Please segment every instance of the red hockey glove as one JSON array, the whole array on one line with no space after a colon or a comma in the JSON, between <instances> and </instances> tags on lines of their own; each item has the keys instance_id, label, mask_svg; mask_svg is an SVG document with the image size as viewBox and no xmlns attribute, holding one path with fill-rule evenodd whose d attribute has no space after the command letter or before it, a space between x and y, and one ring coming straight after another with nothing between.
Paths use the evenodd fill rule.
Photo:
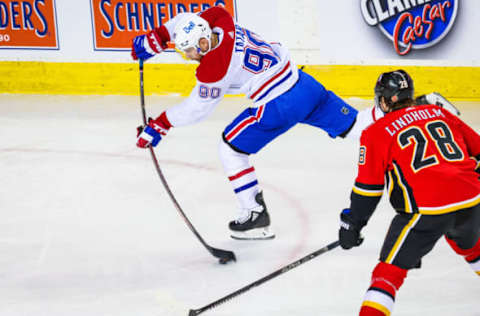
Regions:
<instances>
[{"instance_id":1,"label":"red hockey glove","mask_svg":"<svg viewBox=\"0 0 480 316\"><path fill-rule=\"evenodd\" d=\"M164 111L161 115L154 120L150 118L148 120L148 124L145 126L141 126L137 127L137 139L136 146L142 148L146 148L150 145L154 147L159 143L162 138L162 136L166 136L167 132L172 126L168 120Z\"/></svg>"},{"instance_id":2,"label":"red hockey glove","mask_svg":"<svg viewBox=\"0 0 480 316\"><path fill-rule=\"evenodd\" d=\"M165 26L161 26L160 28L156 28L148 33L143 35L137 36L133 39L131 55L134 60L141 59L146 60L155 55L161 52L167 48L167 43L170 39L169 34Z\"/></svg>"}]
</instances>

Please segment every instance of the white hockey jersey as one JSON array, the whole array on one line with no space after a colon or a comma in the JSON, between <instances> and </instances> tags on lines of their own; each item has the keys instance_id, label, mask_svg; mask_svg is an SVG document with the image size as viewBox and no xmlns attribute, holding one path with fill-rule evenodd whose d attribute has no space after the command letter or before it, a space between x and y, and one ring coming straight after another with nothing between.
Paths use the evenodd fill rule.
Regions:
<instances>
[{"instance_id":1,"label":"white hockey jersey","mask_svg":"<svg viewBox=\"0 0 480 316\"><path fill-rule=\"evenodd\" d=\"M172 126L181 126L195 123L209 116L225 94L244 94L249 98L253 100L255 105L259 106L272 100L291 88L298 81L298 69L291 59L288 50L278 43L267 43L256 34L234 23L233 19L227 11L220 7L211 7L199 15L208 22L213 32L218 35L219 43L203 57L196 71L197 83L189 97L179 104L166 110L166 115ZM175 26L178 21L187 18L194 13L181 13L164 24L169 36L173 40Z\"/></svg>"}]
</instances>

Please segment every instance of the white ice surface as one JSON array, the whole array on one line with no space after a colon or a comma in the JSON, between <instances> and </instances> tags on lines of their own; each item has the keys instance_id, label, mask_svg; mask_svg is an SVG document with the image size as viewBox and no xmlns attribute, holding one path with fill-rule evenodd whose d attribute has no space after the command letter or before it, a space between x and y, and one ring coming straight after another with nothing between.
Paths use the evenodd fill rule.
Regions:
<instances>
[{"instance_id":1,"label":"white ice surface","mask_svg":"<svg viewBox=\"0 0 480 316\"><path fill-rule=\"evenodd\" d=\"M239 262L223 266L218 264L193 236L177 212L162 186L147 152L135 147L135 128L140 122L139 97L30 96L0 95L0 315L5 316L104 316L158 316L187 315L188 309L201 307L335 240L337 236L339 211L347 204L356 171L357 144L347 140L332 140L323 131L307 126L298 126L277 139L253 159L277 236L275 240L258 242L235 241L229 238L227 223L235 214L236 202L217 155L217 146L222 130L242 109L243 99L230 98L223 101L212 117L196 126L173 129L156 151L168 182L184 211L207 242L216 247L235 251ZM278 277L210 311L204 315L356 315L369 282L371 271L376 264L382 241L394 212L384 199L364 232L366 239L361 247L348 251L336 249ZM424 258L422 269L411 271L397 297L394 315L480 316L480 281L464 262L441 240L430 254ZM464 119L480 131L480 104L458 103ZM180 99L172 97L147 97L147 111L155 115Z\"/></svg>"}]
</instances>

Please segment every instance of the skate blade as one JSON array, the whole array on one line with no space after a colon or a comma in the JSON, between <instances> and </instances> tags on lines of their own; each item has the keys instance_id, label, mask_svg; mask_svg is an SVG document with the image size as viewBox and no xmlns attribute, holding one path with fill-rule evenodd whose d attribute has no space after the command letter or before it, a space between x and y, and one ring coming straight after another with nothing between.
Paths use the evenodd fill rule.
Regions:
<instances>
[{"instance_id":1,"label":"skate blade","mask_svg":"<svg viewBox=\"0 0 480 316\"><path fill-rule=\"evenodd\" d=\"M233 231L231 235L232 240L233 239L240 240L267 240L272 239L276 236L275 235L269 228L270 227L263 227L265 228L260 228L248 230L249 231L241 232Z\"/></svg>"}]
</instances>

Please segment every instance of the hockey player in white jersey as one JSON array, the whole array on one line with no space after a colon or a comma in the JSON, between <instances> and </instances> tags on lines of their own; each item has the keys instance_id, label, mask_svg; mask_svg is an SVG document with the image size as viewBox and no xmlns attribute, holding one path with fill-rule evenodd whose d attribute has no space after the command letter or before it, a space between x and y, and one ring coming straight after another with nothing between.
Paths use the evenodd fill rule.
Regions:
<instances>
[{"instance_id":1,"label":"hockey player in white jersey","mask_svg":"<svg viewBox=\"0 0 480 316\"><path fill-rule=\"evenodd\" d=\"M197 83L189 97L179 104L168 109L141 129L137 139L137 146L144 148L157 145L172 127L178 127L199 122L209 116L225 94L244 94L254 102L254 106L245 109L226 127L219 145L219 154L225 171L238 199L240 211L238 218L228 223L234 239L267 239L275 237L273 231L269 229L270 219L257 179L254 168L249 161L249 155L256 153L274 139L298 123L308 124L322 129L334 138L338 136L344 137L348 133L355 121L357 111L310 76L297 68L285 47L278 43L268 43L256 34L236 24L228 12L220 7L213 7L199 14L182 13L147 34L136 37L133 42L132 53L133 58L145 60L165 50L168 42L174 42L177 49L183 52L187 58L200 62L196 72Z\"/></svg>"}]
</instances>

